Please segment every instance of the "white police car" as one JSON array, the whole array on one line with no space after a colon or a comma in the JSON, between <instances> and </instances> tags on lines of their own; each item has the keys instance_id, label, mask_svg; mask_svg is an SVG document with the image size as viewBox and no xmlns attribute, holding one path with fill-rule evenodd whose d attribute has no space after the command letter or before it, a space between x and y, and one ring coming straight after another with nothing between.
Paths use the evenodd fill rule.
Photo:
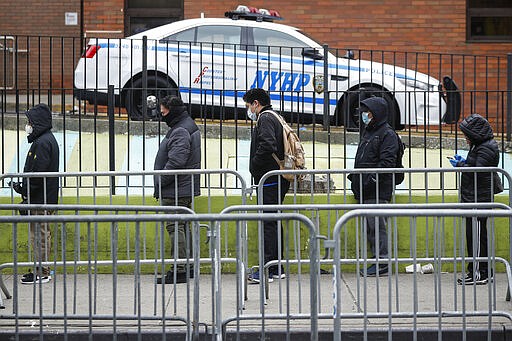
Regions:
<instances>
[{"instance_id":1,"label":"white police car","mask_svg":"<svg viewBox=\"0 0 512 341\"><path fill-rule=\"evenodd\" d=\"M397 129L405 124L414 125L438 124L442 121L456 122L460 111L460 97L454 84L447 76L444 80L444 91L439 80L417 71L371 61L353 59L349 56L340 58L330 53L325 58L323 46L292 27L271 22L281 17L275 12L239 6L236 11L226 12L226 18L203 18L184 20L165 25L122 39L91 39L75 70L75 96L92 103L107 104L107 86L113 85L117 105L125 107L132 119L146 119L156 115L158 109L146 104L169 94L179 95L186 103L193 105L192 116L226 118L234 113L246 112L242 97L248 88L262 87L270 92L274 108L280 111L289 119L309 120L316 115L321 123L324 113L324 103L329 102L328 113L332 124L354 127L358 125L359 116L357 109L360 100L372 95L382 96L388 101L391 110L390 121Z\"/></svg>"}]
</instances>

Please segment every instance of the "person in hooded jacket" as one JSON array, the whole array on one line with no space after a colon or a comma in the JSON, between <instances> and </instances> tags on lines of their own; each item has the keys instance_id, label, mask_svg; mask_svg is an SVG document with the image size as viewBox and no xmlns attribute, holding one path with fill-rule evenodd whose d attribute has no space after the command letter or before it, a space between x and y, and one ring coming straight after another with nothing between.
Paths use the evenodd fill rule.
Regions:
<instances>
[{"instance_id":1,"label":"person in hooded jacket","mask_svg":"<svg viewBox=\"0 0 512 341\"><path fill-rule=\"evenodd\" d=\"M47 172L59 172L59 146L52 132L52 112L46 104L38 104L26 112L27 122L25 129L28 141L31 145L26 157L24 168L24 173ZM21 182L13 182L11 187L29 204L58 204L59 177L25 177ZM49 261L51 250L51 229L48 223L30 223L29 226L31 247L34 253L34 259L36 264ZM50 266L36 266L36 272L30 271L21 278L22 284L46 283L51 280ZM50 210L30 210L30 215L47 215L55 213Z\"/></svg>"},{"instance_id":2,"label":"person in hooded jacket","mask_svg":"<svg viewBox=\"0 0 512 341\"><path fill-rule=\"evenodd\" d=\"M450 161L454 167L497 167L499 163L499 149L498 144L494 138L492 127L487 120L480 115L475 113L467 117L460 123L459 127L464 134L467 142L470 148L466 159L459 155L455 155ZM495 193L493 176L493 172L462 172L460 191L461 202L471 203L480 202L492 202ZM466 239L468 258L488 256L487 221L487 217L468 217L466 220ZM488 262L471 261L467 263L467 271L465 277L457 279L459 284L486 284L492 276L488 269Z\"/></svg>"},{"instance_id":3,"label":"person in hooded jacket","mask_svg":"<svg viewBox=\"0 0 512 341\"><path fill-rule=\"evenodd\" d=\"M169 129L159 146L154 165L154 170L168 170L201 169L201 134L195 122L190 116L182 100L175 96L167 96L160 102L160 108L163 121L168 125ZM181 174L179 175L154 175L154 197L160 201L161 205L170 206L183 206L191 209L193 198L200 195L200 174ZM191 242L191 236L188 224L180 222L166 224L166 228L170 236L172 252L175 259L186 259L190 258ZM168 271L164 277L156 279L158 284L185 283L188 277L193 278L193 268L187 264L176 264L172 271ZM177 250L174 249L175 243L175 236L177 236Z\"/></svg>"},{"instance_id":4,"label":"person in hooded jacket","mask_svg":"<svg viewBox=\"0 0 512 341\"><path fill-rule=\"evenodd\" d=\"M248 117L256 123L251 135L251 139L249 165L249 169L255 184L259 184L264 174L270 171L280 169L279 165L273 156L274 153L280 160L284 159L283 127L280 121L272 112L271 100L268 92L260 88L254 88L247 91L243 98L247 109ZM282 204L290 185L289 181L281 176L273 176L266 179L263 188L263 196L262 201L264 205L273 205ZM279 259L278 221L263 221L264 234L264 263ZM283 268L277 265L274 265L269 268L269 276L268 281L271 282L275 279L282 279L286 277ZM260 270L250 273L248 280L252 283L260 283ZM269 214L274 212L267 211Z\"/></svg>"},{"instance_id":5,"label":"person in hooded jacket","mask_svg":"<svg viewBox=\"0 0 512 341\"><path fill-rule=\"evenodd\" d=\"M399 150L399 141L395 132L388 122L388 103L381 97L370 97L360 102L361 119L365 126L355 157L354 168L395 168ZM357 202L365 204L390 203L395 185L392 173L362 173L360 174L350 174L348 177L351 182L351 188ZM376 224L375 217L368 216L366 220L367 228L367 239L372 253L378 259L385 259L389 257L387 231L384 218L379 217ZM374 264L361 271L361 275L371 276L388 274L388 267L387 263Z\"/></svg>"}]
</instances>

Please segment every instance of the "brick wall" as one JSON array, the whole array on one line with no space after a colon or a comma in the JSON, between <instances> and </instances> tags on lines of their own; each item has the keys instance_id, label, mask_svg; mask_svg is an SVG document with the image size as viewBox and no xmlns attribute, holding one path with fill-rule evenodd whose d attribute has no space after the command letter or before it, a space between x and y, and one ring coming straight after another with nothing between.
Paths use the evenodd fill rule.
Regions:
<instances>
[{"instance_id":1,"label":"brick wall","mask_svg":"<svg viewBox=\"0 0 512 341\"><path fill-rule=\"evenodd\" d=\"M476 89L506 89L506 54L512 52L512 43L467 43L466 38L466 0L327 0L307 1L285 0L278 1L259 0L245 3L255 7L278 10L285 19L282 23L300 28L315 39L332 47L360 50L379 50L409 52L404 58L420 70L439 78L446 74L453 75L460 86L469 91ZM22 1L0 1L0 35L65 36L79 38L80 26L65 26L64 12L80 12L80 0L26 0ZM67 69L73 69L80 54L80 40L64 43L67 47L64 57L52 56L52 63L49 54L50 49L47 45L38 53L38 39L30 38L31 55L20 55L18 62L27 68L19 71L19 84L22 89L30 84L37 84L43 87L58 86L72 87L72 73ZM114 38L124 36L124 0L84 0L84 30L89 38L97 36ZM242 2L231 0L184 0L184 18L198 18L203 12L206 17L223 17L225 11L234 9ZM439 68L432 69L429 58L436 59L436 55L415 57L414 52L432 52L455 55L444 57ZM65 79L55 72L60 68L59 59L65 59ZM499 65L494 59L485 59L487 55L501 56ZM20 47L30 40L20 36ZM385 62L392 63L393 55L387 54ZM470 56L475 54L482 56L476 59Z\"/></svg>"},{"instance_id":2,"label":"brick wall","mask_svg":"<svg viewBox=\"0 0 512 341\"><path fill-rule=\"evenodd\" d=\"M431 0L336 0L299 1L287 0L276 1L260 0L245 3L258 8L276 9L285 19L282 23L300 28L317 40L333 46L357 49L372 49L402 51L425 51L447 53L487 54L505 54L512 51L512 44L492 43L466 43L466 0L455 0L449 1ZM206 17L224 16L225 11L235 9L240 1L219 0L214 2L202 0L185 0L185 18L198 17L202 11Z\"/></svg>"},{"instance_id":3,"label":"brick wall","mask_svg":"<svg viewBox=\"0 0 512 341\"><path fill-rule=\"evenodd\" d=\"M402 59L401 64L414 68L440 79L445 75L450 75L464 91L463 95L464 107L469 111L478 111L494 118L497 111L496 107L503 105L504 91L506 87L506 54L512 52L512 43L472 43L466 41L466 0L328 0L306 1L283 0L279 1L257 0L241 4L262 8L278 10L284 19L281 23L299 28L319 42L327 44L331 47L353 49L357 52L363 52L361 58L369 59L370 53L362 50L371 50L400 51L400 54L385 53L384 61L393 65L393 58ZM224 12L235 9L241 2L225 0L210 1L202 0L185 0L185 18L198 17L202 11L206 17L224 16ZM480 90L491 89L500 91L487 94L488 98ZM435 54L426 54L420 52L430 52L452 55L441 57ZM490 55L501 58L486 58ZM468 55L480 55L475 57Z\"/></svg>"}]
</instances>

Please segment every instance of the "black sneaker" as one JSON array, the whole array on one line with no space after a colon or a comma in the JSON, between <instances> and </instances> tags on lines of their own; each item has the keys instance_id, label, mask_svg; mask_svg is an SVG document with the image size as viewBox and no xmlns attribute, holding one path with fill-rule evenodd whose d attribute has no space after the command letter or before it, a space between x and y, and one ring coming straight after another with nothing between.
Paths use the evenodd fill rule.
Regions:
<instances>
[{"instance_id":1,"label":"black sneaker","mask_svg":"<svg viewBox=\"0 0 512 341\"><path fill-rule=\"evenodd\" d=\"M372 264L371 266L366 269L366 276L369 277L375 277L377 273L377 266L376 264ZM387 276L388 274L388 265L386 264L380 264L378 269L379 276ZM360 275L364 277L365 276L364 269L360 270Z\"/></svg>"},{"instance_id":2,"label":"black sneaker","mask_svg":"<svg viewBox=\"0 0 512 341\"><path fill-rule=\"evenodd\" d=\"M475 276L471 274L466 274L464 278L458 278L456 282L460 285L484 285L488 283L489 281L488 277L483 275Z\"/></svg>"},{"instance_id":3,"label":"black sneaker","mask_svg":"<svg viewBox=\"0 0 512 341\"><path fill-rule=\"evenodd\" d=\"M248 282L254 284L259 284L261 280L260 279L260 272L258 271L254 271L248 275ZM269 274L267 281L271 284L274 280L273 276Z\"/></svg>"},{"instance_id":4,"label":"black sneaker","mask_svg":"<svg viewBox=\"0 0 512 341\"><path fill-rule=\"evenodd\" d=\"M157 279L157 284L162 284L162 282L165 284L172 284L176 283L176 284L182 283L186 283L187 279L186 272L177 272L176 275L176 282L174 280L174 272L170 271L167 271L166 275ZM190 270L189 278L194 278L194 274L193 270Z\"/></svg>"},{"instance_id":5,"label":"black sneaker","mask_svg":"<svg viewBox=\"0 0 512 341\"><path fill-rule=\"evenodd\" d=\"M23 284L32 284L47 283L51 280L51 276L49 275L40 276L38 275L34 275L34 273L29 273L24 277L22 277L21 282Z\"/></svg>"},{"instance_id":6,"label":"black sneaker","mask_svg":"<svg viewBox=\"0 0 512 341\"><path fill-rule=\"evenodd\" d=\"M22 275L22 278L25 278L29 276L33 276L32 270L30 269L29 268L28 273Z\"/></svg>"}]
</instances>

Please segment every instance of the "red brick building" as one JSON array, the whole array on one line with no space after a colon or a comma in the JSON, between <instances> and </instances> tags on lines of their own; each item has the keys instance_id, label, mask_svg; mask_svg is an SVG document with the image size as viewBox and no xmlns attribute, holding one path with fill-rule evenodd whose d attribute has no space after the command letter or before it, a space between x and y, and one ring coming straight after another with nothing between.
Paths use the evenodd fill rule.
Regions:
<instances>
[{"instance_id":1,"label":"red brick building","mask_svg":"<svg viewBox=\"0 0 512 341\"><path fill-rule=\"evenodd\" d=\"M489 1L454 0L450 1L434 0L332 0L304 1L284 0L280 1L258 0L245 5L276 10L286 19L282 23L298 27L318 40L337 47L407 51L426 51L448 53L481 54L501 55L512 52L512 2L505 0L490 1L495 8L489 9L475 7L475 14L496 10L488 18L498 14L509 24L501 38L468 37L468 27L472 9L471 4L485 3ZM81 32L88 36L107 35L113 37L121 37L128 35L130 28L145 19L163 22L198 17L203 13L208 17L223 16L225 11L235 8L241 2L226 0L209 1L199 0L180 0L176 1L150 0L141 1L131 0L28 0L11 2L0 1L0 34L5 35L34 35L79 37ZM66 13L77 13L77 25L65 24Z\"/></svg>"},{"instance_id":2,"label":"red brick building","mask_svg":"<svg viewBox=\"0 0 512 341\"><path fill-rule=\"evenodd\" d=\"M506 55L512 52L512 2L508 0L427 0L328 0L308 1L286 0L278 1L258 0L243 4L260 8L275 9L284 17L283 23L297 27L317 40L337 48L409 52L430 52L460 56L447 61L455 71L459 68L459 79L462 86L471 85L471 89L489 89L506 90ZM83 41L80 37L105 37L120 38L143 29L186 18L224 16L225 11L235 9L241 2L229 0L58 0L28 0L24 1L0 1L0 36L18 36L18 49L30 47L30 53L19 52L16 61L19 66L25 66L26 71L20 71L15 81L4 75L4 66L0 65L0 82L15 83L22 89L29 83L37 83L42 87L72 87L70 76L83 47ZM427 73L431 72L424 61L419 61L418 69ZM9 47L12 42L2 37L0 44ZM500 56L499 63L494 59L484 59L488 56ZM8 63L10 55L4 51L4 63ZM477 63L474 56L460 57L462 55L478 55L480 59ZM63 52L49 56L50 50L59 52L61 47ZM60 49L49 48L49 44Z\"/></svg>"}]
</instances>

